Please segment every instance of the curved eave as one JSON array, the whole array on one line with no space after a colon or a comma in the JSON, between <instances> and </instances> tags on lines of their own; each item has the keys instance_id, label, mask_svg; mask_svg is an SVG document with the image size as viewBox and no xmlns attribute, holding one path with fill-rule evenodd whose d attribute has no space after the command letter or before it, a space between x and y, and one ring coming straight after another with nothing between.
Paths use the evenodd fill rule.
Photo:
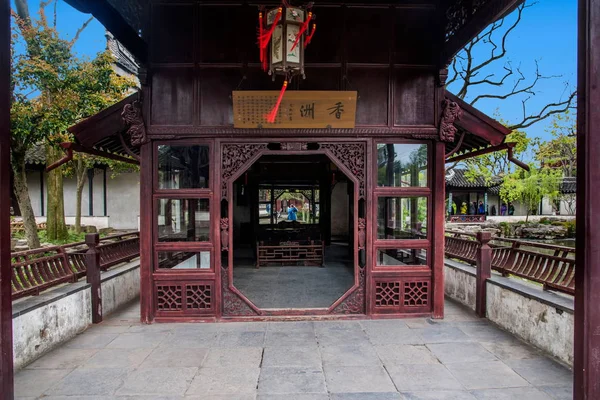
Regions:
<instances>
[{"instance_id":1,"label":"curved eave","mask_svg":"<svg viewBox=\"0 0 600 400\"><path fill-rule=\"evenodd\" d=\"M132 103L139 99L139 93L134 93L121 101L106 109L92 116L69 128L69 131L74 134L76 143L85 148L90 148L127 157L131 155L123 148L119 135L127 129L122 120L121 115L124 106ZM135 148L130 148L134 153L139 154L139 149Z\"/></svg>"},{"instance_id":2,"label":"curved eave","mask_svg":"<svg viewBox=\"0 0 600 400\"><path fill-rule=\"evenodd\" d=\"M505 142L506 136L512 132L511 130L500 123L446 90L445 93L445 98L457 103L462 111L462 117L453 123L459 129L453 142L446 143L446 153L448 154L456 148L462 136L464 136L461 146L453 155L465 155L471 152L481 150L491 146L497 146Z\"/></svg>"}]
</instances>

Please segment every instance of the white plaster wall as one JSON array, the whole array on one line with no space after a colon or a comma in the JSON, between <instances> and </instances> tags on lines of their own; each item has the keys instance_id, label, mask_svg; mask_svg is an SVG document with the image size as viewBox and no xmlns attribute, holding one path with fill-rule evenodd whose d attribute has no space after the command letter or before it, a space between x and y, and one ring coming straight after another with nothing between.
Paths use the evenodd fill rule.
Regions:
<instances>
[{"instance_id":1,"label":"white plaster wall","mask_svg":"<svg viewBox=\"0 0 600 400\"><path fill-rule=\"evenodd\" d=\"M103 317L108 315L123 305L128 303L138 297L140 293L140 274L139 259L128 264L113 271L109 271L106 275L118 273L120 269L127 270L127 272L108 278L103 277L101 285L102 287L102 299Z\"/></svg>"},{"instance_id":2,"label":"white plaster wall","mask_svg":"<svg viewBox=\"0 0 600 400\"><path fill-rule=\"evenodd\" d=\"M119 174L111 179L111 171L107 170L107 215L110 219L110 227L117 229L137 229L139 212L139 173L137 172ZM76 211L76 179L65 177L63 182L64 192L65 213L68 224L73 224ZM103 170L96 168L93 183L94 217L104 217ZM38 171L30 171L27 175L29 191L33 209L36 217L41 216L40 188L40 179ZM81 209L83 217L89 217L89 195L87 176L82 195L82 204ZM100 228L108 227L107 220L103 220L97 224L92 219L82 224L94 225ZM44 186L44 216L47 211L47 200L46 191Z\"/></svg>"},{"instance_id":3,"label":"white plaster wall","mask_svg":"<svg viewBox=\"0 0 600 400\"><path fill-rule=\"evenodd\" d=\"M468 274L462 270L446 266L445 267L445 295L456 301L469 307L474 310L476 301L475 291L476 287L476 280L475 276Z\"/></svg>"},{"instance_id":4,"label":"white plaster wall","mask_svg":"<svg viewBox=\"0 0 600 400\"><path fill-rule=\"evenodd\" d=\"M334 186L331 196L331 232L332 236L336 236L349 237L349 219L348 215L349 205L348 186L346 182L339 182Z\"/></svg>"},{"instance_id":5,"label":"white plaster wall","mask_svg":"<svg viewBox=\"0 0 600 400\"><path fill-rule=\"evenodd\" d=\"M111 226L110 221L110 217L96 217L82 216L81 221L81 225L94 226L99 229L103 228L107 228ZM65 221L67 225L75 225L75 216L66 216ZM36 217L36 223L42 223L47 221L47 217Z\"/></svg>"},{"instance_id":6,"label":"white plaster wall","mask_svg":"<svg viewBox=\"0 0 600 400\"><path fill-rule=\"evenodd\" d=\"M42 215L41 205L40 186L40 171L27 171L27 184L29 191L31 204L33 209L34 215L38 216ZM44 205L46 205L46 197L44 192ZM46 210L44 209L44 215Z\"/></svg>"},{"instance_id":7,"label":"white plaster wall","mask_svg":"<svg viewBox=\"0 0 600 400\"><path fill-rule=\"evenodd\" d=\"M49 304L33 310L23 315L13 318L13 336L14 368L19 369L86 329L91 322L91 293L89 287L71 294Z\"/></svg>"},{"instance_id":8,"label":"white plaster wall","mask_svg":"<svg viewBox=\"0 0 600 400\"><path fill-rule=\"evenodd\" d=\"M516 291L500 286L492 281L487 282L487 318L502 328L534 346L555 357L568 365L572 366L573 358L574 316L572 312L563 310L534 298L528 297ZM445 295L475 310L475 289L476 277L463 270L445 265Z\"/></svg>"},{"instance_id":9,"label":"white plaster wall","mask_svg":"<svg viewBox=\"0 0 600 400\"><path fill-rule=\"evenodd\" d=\"M527 342L539 348L571 366L573 362L574 315L518 293L488 282L487 287L487 315L488 319Z\"/></svg>"},{"instance_id":10,"label":"white plaster wall","mask_svg":"<svg viewBox=\"0 0 600 400\"><path fill-rule=\"evenodd\" d=\"M118 229L137 229L140 203L140 194L139 173L135 172L118 174L113 178L111 178L111 172L107 170L107 212L110 219L111 227ZM93 185L102 196L101 176L99 177L99 185ZM102 204L100 199L99 204L100 208ZM104 212L100 209L97 211Z\"/></svg>"}]
</instances>

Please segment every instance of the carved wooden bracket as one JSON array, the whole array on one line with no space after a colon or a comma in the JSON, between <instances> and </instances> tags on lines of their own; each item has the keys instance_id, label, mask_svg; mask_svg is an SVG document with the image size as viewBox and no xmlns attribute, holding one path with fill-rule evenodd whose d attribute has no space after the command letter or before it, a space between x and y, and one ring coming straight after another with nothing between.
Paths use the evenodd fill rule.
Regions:
<instances>
[{"instance_id":1,"label":"carved wooden bracket","mask_svg":"<svg viewBox=\"0 0 600 400\"><path fill-rule=\"evenodd\" d=\"M456 133L458 129L454 126L454 122L460 119L462 115L462 110L458 104L446 98L442 103L442 114L439 131L440 139L442 141L449 142L453 142Z\"/></svg>"},{"instance_id":2,"label":"carved wooden bracket","mask_svg":"<svg viewBox=\"0 0 600 400\"><path fill-rule=\"evenodd\" d=\"M359 218L358 223L358 248L359 250L363 250L365 249L366 237L366 223L365 218Z\"/></svg>"},{"instance_id":3,"label":"carved wooden bracket","mask_svg":"<svg viewBox=\"0 0 600 400\"><path fill-rule=\"evenodd\" d=\"M298 151L307 150L308 148L308 144L304 142L289 142L287 143L281 143L281 150L286 151Z\"/></svg>"},{"instance_id":4,"label":"carved wooden bracket","mask_svg":"<svg viewBox=\"0 0 600 400\"><path fill-rule=\"evenodd\" d=\"M122 119L128 128L127 132L130 138L131 145L136 147L140 146L148 141L146 133L146 128L143 120L141 107L137 101L132 104L128 104L123 107L123 110L121 115Z\"/></svg>"},{"instance_id":5,"label":"carved wooden bracket","mask_svg":"<svg viewBox=\"0 0 600 400\"><path fill-rule=\"evenodd\" d=\"M229 246L229 222L228 218L221 218L220 223L221 232L220 236L221 244L221 251L229 251L228 244Z\"/></svg>"}]
</instances>

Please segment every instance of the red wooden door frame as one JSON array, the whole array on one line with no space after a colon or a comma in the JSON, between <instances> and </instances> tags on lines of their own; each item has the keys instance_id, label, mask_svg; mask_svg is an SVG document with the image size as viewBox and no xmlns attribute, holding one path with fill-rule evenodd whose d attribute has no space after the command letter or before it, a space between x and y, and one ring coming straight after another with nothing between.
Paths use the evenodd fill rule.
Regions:
<instances>
[{"instance_id":1,"label":"red wooden door frame","mask_svg":"<svg viewBox=\"0 0 600 400\"><path fill-rule=\"evenodd\" d=\"M360 200L364 201L365 216L368 209L368 172L367 164L370 148L368 140L347 138L319 138L316 142L325 147L315 150L268 150L267 143L306 143L308 139L262 138L264 139L226 140L217 141L215 147L219 149L217 168L221 169L218 173L217 187L221 187L221 200L227 200L228 236L228 269L222 268L218 259L216 267L222 276L216 287L221 286L222 300L222 316L230 318L245 317L259 318L269 316L310 315L355 314L366 314L366 266L360 267L358 245L354 250L354 273L355 283L343 296L327 309L264 310L257 307L241 292L233 285L233 182L241 176L261 157L266 154L287 156L292 155L312 155L319 154L326 155L354 184L354 196L353 200L355 209L353 234L355 243L358 243L359 236L358 227L359 217L358 213ZM362 144L362 171L351 167L353 160L343 160L331 149L326 147L330 144L351 145ZM243 160L224 159L224 151L231 158L236 157ZM365 245L366 259L370 259L369 247ZM235 166L233 171L222 166ZM220 243L220 249L225 247ZM226 151L225 146L230 146ZM240 152L246 152L243 156Z\"/></svg>"}]
</instances>

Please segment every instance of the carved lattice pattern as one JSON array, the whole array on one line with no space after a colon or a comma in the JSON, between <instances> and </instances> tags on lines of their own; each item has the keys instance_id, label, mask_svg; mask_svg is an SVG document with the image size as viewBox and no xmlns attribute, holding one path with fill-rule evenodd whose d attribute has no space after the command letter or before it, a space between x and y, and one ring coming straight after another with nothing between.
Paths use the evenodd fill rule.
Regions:
<instances>
[{"instance_id":1,"label":"carved lattice pattern","mask_svg":"<svg viewBox=\"0 0 600 400\"><path fill-rule=\"evenodd\" d=\"M400 282L377 282L375 288L375 307L390 307L399 306L401 301L400 286L401 288Z\"/></svg>"},{"instance_id":2,"label":"carved lattice pattern","mask_svg":"<svg viewBox=\"0 0 600 400\"><path fill-rule=\"evenodd\" d=\"M354 176L358 180L359 192L359 199L365 199L365 175L366 177L365 168L365 157L366 145L363 143L322 143L320 148L326 149L336 158L337 162L345 166Z\"/></svg>"},{"instance_id":3,"label":"carved lattice pattern","mask_svg":"<svg viewBox=\"0 0 600 400\"><path fill-rule=\"evenodd\" d=\"M210 285L202 284L198 285L186 285L186 309L191 310L197 310L210 309L212 305L212 289Z\"/></svg>"},{"instance_id":4,"label":"carved lattice pattern","mask_svg":"<svg viewBox=\"0 0 600 400\"><path fill-rule=\"evenodd\" d=\"M404 306L409 307L416 307L427 306L429 303L429 281L418 281L416 282L404 282Z\"/></svg>"},{"instance_id":5,"label":"carved lattice pattern","mask_svg":"<svg viewBox=\"0 0 600 400\"><path fill-rule=\"evenodd\" d=\"M182 285L157 285L157 309L164 311L180 311L182 308Z\"/></svg>"},{"instance_id":6,"label":"carved lattice pattern","mask_svg":"<svg viewBox=\"0 0 600 400\"><path fill-rule=\"evenodd\" d=\"M224 144L222 148L222 167L221 169L222 177L221 197L226 200L228 193L228 184L235 174L241 169L259 152L267 148L267 145L259 143L253 144L247 143L249 144Z\"/></svg>"}]
</instances>

